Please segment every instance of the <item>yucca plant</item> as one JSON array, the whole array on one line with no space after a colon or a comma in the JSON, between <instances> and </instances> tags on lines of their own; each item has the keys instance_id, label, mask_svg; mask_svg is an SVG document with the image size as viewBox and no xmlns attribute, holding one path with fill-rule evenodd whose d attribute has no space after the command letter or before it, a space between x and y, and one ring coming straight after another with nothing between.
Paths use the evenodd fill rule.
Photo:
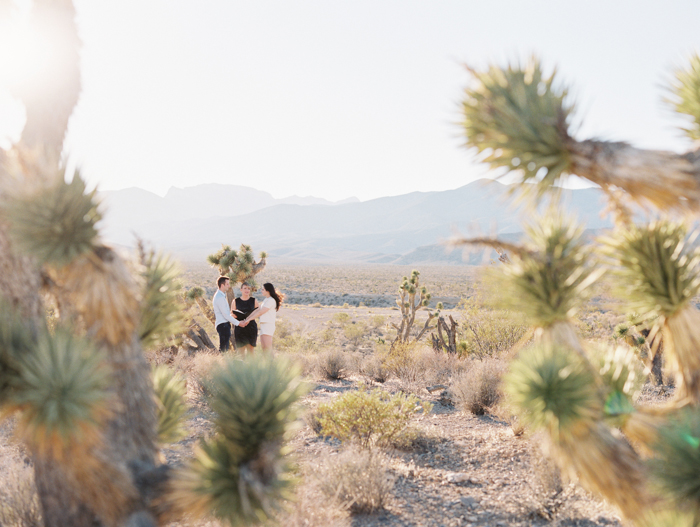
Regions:
<instances>
[{"instance_id":1,"label":"yucca plant","mask_svg":"<svg viewBox=\"0 0 700 527\"><path fill-rule=\"evenodd\" d=\"M257 287L254 277L265 269L266 263L267 253L263 251L259 256L259 261L255 261L254 254L250 245L242 244L237 252L228 245L223 245L220 250L207 256L208 263L218 271L220 276L227 276L231 279L232 287L236 284L246 282L250 284L254 292Z\"/></svg>"},{"instance_id":2,"label":"yucca plant","mask_svg":"<svg viewBox=\"0 0 700 527\"><path fill-rule=\"evenodd\" d=\"M700 412L697 407L688 407L683 409L669 421L668 425L659 430L658 440L654 444L656 456L650 462L655 480L668 494L674 497L676 507L691 509L695 517L694 526L700 522L700 479L698 475L700 468Z\"/></svg>"},{"instance_id":3,"label":"yucca plant","mask_svg":"<svg viewBox=\"0 0 700 527\"><path fill-rule=\"evenodd\" d=\"M553 345L540 345L526 351L511 365L511 370L504 380L505 388L522 421L534 430L544 429L550 441L550 452L564 470L572 476L578 477L587 488L605 496L629 518L641 518L651 502L646 486L643 466L639 457L625 441L619 437L603 422L606 412L610 412L610 395L600 389L600 383L586 359L564 347ZM623 384L617 370L604 370L611 388L628 389L628 377ZM620 362L609 356L603 364ZM621 392L611 390L612 395Z\"/></svg>"},{"instance_id":4,"label":"yucca plant","mask_svg":"<svg viewBox=\"0 0 700 527\"><path fill-rule=\"evenodd\" d=\"M684 212L700 210L700 172L696 152L686 154L641 150L624 143L576 139L572 125L575 105L554 72L546 76L538 59L526 63L474 71L463 102L464 129L468 147L475 149L490 166L518 176L520 183L514 190L539 197L571 173L602 186L617 213L618 230L602 240L602 259L593 266L593 242L551 244L552 251L524 243L509 244L490 239L470 239L463 242L484 243L498 249L504 264L499 271L510 281L498 291L514 291L515 305L531 316L534 324L540 326L541 347L520 354L504 384L528 425L548 430L553 452L563 469L574 472L587 487L602 494L638 525L697 525L698 472L695 468L698 445L694 414L700 401L700 318L692 300L700 291L700 252L683 220L670 221L654 210L653 217L662 218L647 225L634 225L626 202ZM580 294L599 273L610 271L627 309L635 315L631 325L645 324L651 331L643 335L654 352L662 334L668 355L667 368L677 376L675 403L659 408L636 407L633 394L644 375L627 344L638 347L642 340L626 325L616 327L617 349L583 344L567 320L577 309ZM676 111L689 117L685 132L695 142L700 136L700 57L694 54L687 68L677 70L668 100ZM639 452L652 460L648 467L620 436L618 426ZM649 466L658 474L659 486L650 481ZM678 407L687 407L688 414L678 417Z\"/></svg>"},{"instance_id":5,"label":"yucca plant","mask_svg":"<svg viewBox=\"0 0 700 527\"><path fill-rule=\"evenodd\" d=\"M616 275L620 294L628 299L627 308L637 313L640 319L654 319L654 331L663 330L669 366L677 374L676 385L676 400L697 404L700 400L700 313L690 301L700 292L700 248L693 245L696 234L689 234L684 223L659 220L646 225L622 228L602 240L604 252L608 257Z\"/></svg>"},{"instance_id":6,"label":"yucca plant","mask_svg":"<svg viewBox=\"0 0 700 527\"><path fill-rule=\"evenodd\" d=\"M213 324L215 323L215 317L212 306L204 299L205 292L203 288L196 286L189 289L185 294L185 301L188 303L195 303L203 315Z\"/></svg>"},{"instance_id":7,"label":"yucca plant","mask_svg":"<svg viewBox=\"0 0 700 527\"><path fill-rule=\"evenodd\" d=\"M292 474L284 455L286 451L282 443L296 428L299 409L296 403L310 388L299 380L299 368L286 360L265 355L255 355L244 361L229 359L221 371L217 372L207 386L216 431L213 437L202 441L193 460L175 475L172 485L171 501L189 513L203 515L211 514L234 525L268 520L282 500L289 497Z\"/></svg>"},{"instance_id":8,"label":"yucca plant","mask_svg":"<svg viewBox=\"0 0 700 527\"><path fill-rule=\"evenodd\" d=\"M607 190L614 186L625 191L626 196L644 205L651 203L663 209L698 210L700 206L700 166L694 162L694 157L665 151L638 149L624 142L601 141L596 139L577 140L573 128L575 104L569 94L569 90L557 77L556 71L546 75L539 59L534 57L522 64L517 62L506 67L492 66L483 71L469 69L472 79L464 94L462 109L466 146L484 155L484 160L493 168L519 176L521 182L535 182L538 197L571 173L589 180ZM697 110L700 105L700 72L698 54L690 59L690 66L677 72L670 100L675 109L690 116L692 121L686 132L695 140L700 132ZM520 191L534 189L525 185Z\"/></svg>"},{"instance_id":9,"label":"yucca plant","mask_svg":"<svg viewBox=\"0 0 700 527\"><path fill-rule=\"evenodd\" d=\"M533 57L525 65L517 64L502 68L493 65L485 71L469 70L472 75L472 83L465 91L462 106L464 119L463 124L468 144L483 155L483 160L493 168L505 167L509 171L517 170L522 175L523 181L540 181L542 190L550 187L559 181L563 175L571 171L572 163L569 145L573 104L567 96L568 90L556 80L556 72L545 75L538 59Z\"/></svg>"},{"instance_id":10,"label":"yucca plant","mask_svg":"<svg viewBox=\"0 0 700 527\"><path fill-rule=\"evenodd\" d=\"M410 277L404 276L398 291L398 296L396 303L400 310L401 316L401 320L399 324L391 323L398 333L392 343L392 348L398 345L405 345L412 341L412 332L416 317L417 312L428 308L430 302L431 296L426 287L420 285L420 271L413 270ZM428 330L432 328L431 324L432 320L438 317L443 303L438 303L436 311L432 312L428 311L428 316L423 326L413 338L412 342L417 342Z\"/></svg>"},{"instance_id":11,"label":"yucca plant","mask_svg":"<svg viewBox=\"0 0 700 527\"><path fill-rule=\"evenodd\" d=\"M482 244L501 249L506 248L510 254L508 261L489 276L498 290L498 300L504 307L524 313L536 329L538 340L565 345L583 355L584 351L572 322L579 309L590 293L590 288L605 270L601 266L595 266L593 248L584 237L583 229L573 220L551 209L549 214L537 218L526 225L524 241L520 244L506 243L496 239L482 238L461 239L454 242L460 244Z\"/></svg>"},{"instance_id":12,"label":"yucca plant","mask_svg":"<svg viewBox=\"0 0 700 527\"><path fill-rule=\"evenodd\" d=\"M155 394L157 401L157 432L158 442L162 444L174 443L183 438L186 434L182 421L188 409L186 402L186 395L187 385L185 379L165 365L160 365L153 369L152 374Z\"/></svg>"},{"instance_id":13,"label":"yucca plant","mask_svg":"<svg viewBox=\"0 0 700 527\"><path fill-rule=\"evenodd\" d=\"M159 370L154 381L142 348L168 340L180 322L177 270L168 258L143 252L141 262L104 244L99 235L100 204L79 174L67 174L61 158L66 127L80 91L79 41L72 2L33 2L26 16L40 27L49 26L46 55L63 67L39 90L18 91L12 94L25 104L27 120L20 141L0 153L0 418L13 416L32 461L43 521L50 527L89 527L135 525L153 527L192 513L167 499L177 471L163 462L159 450L163 443L180 437L180 420L183 410L183 382ZM237 459L226 475L241 499L220 505L230 522L260 520L277 481L283 481L282 436L269 437L250 459ZM272 405L260 407L256 416L265 423L292 421L293 413L282 408L291 402L283 396L296 385L291 368L280 375L271 374L279 383L266 384L262 394L283 394ZM210 443L223 450L238 452L237 443L222 433ZM258 380L277 367L268 363L246 373ZM55 307L51 326L46 323L45 300ZM200 488L207 487L206 473L193 472ZM244 265L255 265L244 255ZM289 390L279 387L288 381Z\"/></svg>"}]
</instances>

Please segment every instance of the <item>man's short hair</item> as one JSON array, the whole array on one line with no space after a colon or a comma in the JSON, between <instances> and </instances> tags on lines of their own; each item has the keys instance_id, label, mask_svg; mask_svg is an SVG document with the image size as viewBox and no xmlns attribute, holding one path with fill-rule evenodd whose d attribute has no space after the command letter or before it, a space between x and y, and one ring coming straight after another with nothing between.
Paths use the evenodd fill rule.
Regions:
<instances>
[{"instance_id":1,"label":"man's short hair","mask_svg":"<svg viewBox=\"0 0 700 527\"><path fill-rule=\"evenodd\" d=\"M219 276L217 280L217 287L220 288L226 281L230 280L230 278L226 276Z\"/></svg>"}]
</instances>

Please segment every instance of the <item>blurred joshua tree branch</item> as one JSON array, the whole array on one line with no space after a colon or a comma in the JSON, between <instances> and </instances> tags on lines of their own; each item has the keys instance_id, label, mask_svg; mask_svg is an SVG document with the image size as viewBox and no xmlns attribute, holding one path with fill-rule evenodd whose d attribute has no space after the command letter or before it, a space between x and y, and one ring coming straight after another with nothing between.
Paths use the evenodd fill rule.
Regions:
<instances>
[{"instance_id":1,"label":"blurred joshua tree branch","mask_svg":"<svg viewBox=\"0 0 700 527\"><path fill-rule=\"evenodd\" d=\"M622 188L635 202L655 204L659 209L700 210L700 152L694 150L684 154L662 151L638 149L626 143L590 139L579 141L573 137L572 123L575 107L565 86L556 79L556 70L546 77L539 60L533 58L524 65L516 64L504 68L493 66L484 71L469 70L473 78L472 84L466 89L462 105L467 146L476 150L493 169L501 168L521 174L521 182L536 182L538 195L552 187L567 175L574 174L606 188ZM700 139L700 57L694 55L687 69L678 70L669 101L678 112L688 115L692 119L685 131L692 140Z\"/></svg>"}]
</instances>

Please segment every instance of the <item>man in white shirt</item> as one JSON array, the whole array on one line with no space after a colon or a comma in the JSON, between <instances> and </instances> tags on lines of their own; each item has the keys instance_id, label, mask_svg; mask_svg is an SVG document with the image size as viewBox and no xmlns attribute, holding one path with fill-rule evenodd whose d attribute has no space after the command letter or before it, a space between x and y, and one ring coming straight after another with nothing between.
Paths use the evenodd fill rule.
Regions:
<instances>
[{"instance_id":1,"label":"man in white shirt","mask_svg":"<svg viewBox=\"0 0 700 527\"><path fill-rule=\"evenodd\" d=\"M240 322L231 315L227 299L226 293L230 288L230 278L221 275L217 280L218 289L213 298L213 308L216 319L215 324L218 335L219 333L220 349L221 352L228 351L231 334L231 323L237 326Z\"/></svg>"}]
</instances>

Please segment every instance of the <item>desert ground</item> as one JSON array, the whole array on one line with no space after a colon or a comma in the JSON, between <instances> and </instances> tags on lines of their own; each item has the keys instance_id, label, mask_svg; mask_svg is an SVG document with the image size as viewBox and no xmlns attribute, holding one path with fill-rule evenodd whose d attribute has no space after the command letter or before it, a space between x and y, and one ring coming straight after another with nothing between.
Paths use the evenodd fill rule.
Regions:
<instances>
[{"instance_id":1,"label":"desert ground","mask_svg":"<svg viewBox=\"0 0 700 527\"><path fill-rule=\"evenodd\" d=\"M298 364L312 390L302 401L304 420L290 443L297 478L296 497L277 512L278 524L286 526L604 526L623 525L615 510L571 481L564 479L542 451L542 438L529 434L510 415L497 385L515 346L528 338L524 320L485 301L496 293L483 287L477 267L421 268L421 282L433 294L429 308L418 312L416 326L420 328L439 300L446 305L440 315L456 320L461 353L452 355L432 350L428 334L398 355L389 349L401 314L395 306L397 288L403 276L410 274L411 268L371 267L271 266L257 277L258 284L269 281L288 296L279 314L275 343L276 357L286 357ZM321 433L318 422L318 408L356 390L377 390L390 395L410 396L432 407L412 417L403 437L365 452L353 444ZM210 415L201 383L224 359L237 356L233 351L223 355L215 350L194 352L175 347L148 351L149 360L155 364L167 364L187 378L187 437L162 452L175 465L190 456L199 439L211 432ZM0 428L0 525L38 526L38 506L33 488L31 461L13 436L11 422ZM576 321L582 335L589 339L612 340L614 326L621 320L603 287ZM203 286L212 294L215 272L204 264L183 266L184 287ZM193 315L217 342L213 326L201 314ZM663 397L658 388L644 387L644 398ZM213 520L174 524L200 526L220 525Z\"/></svg>"}]
</instances>

